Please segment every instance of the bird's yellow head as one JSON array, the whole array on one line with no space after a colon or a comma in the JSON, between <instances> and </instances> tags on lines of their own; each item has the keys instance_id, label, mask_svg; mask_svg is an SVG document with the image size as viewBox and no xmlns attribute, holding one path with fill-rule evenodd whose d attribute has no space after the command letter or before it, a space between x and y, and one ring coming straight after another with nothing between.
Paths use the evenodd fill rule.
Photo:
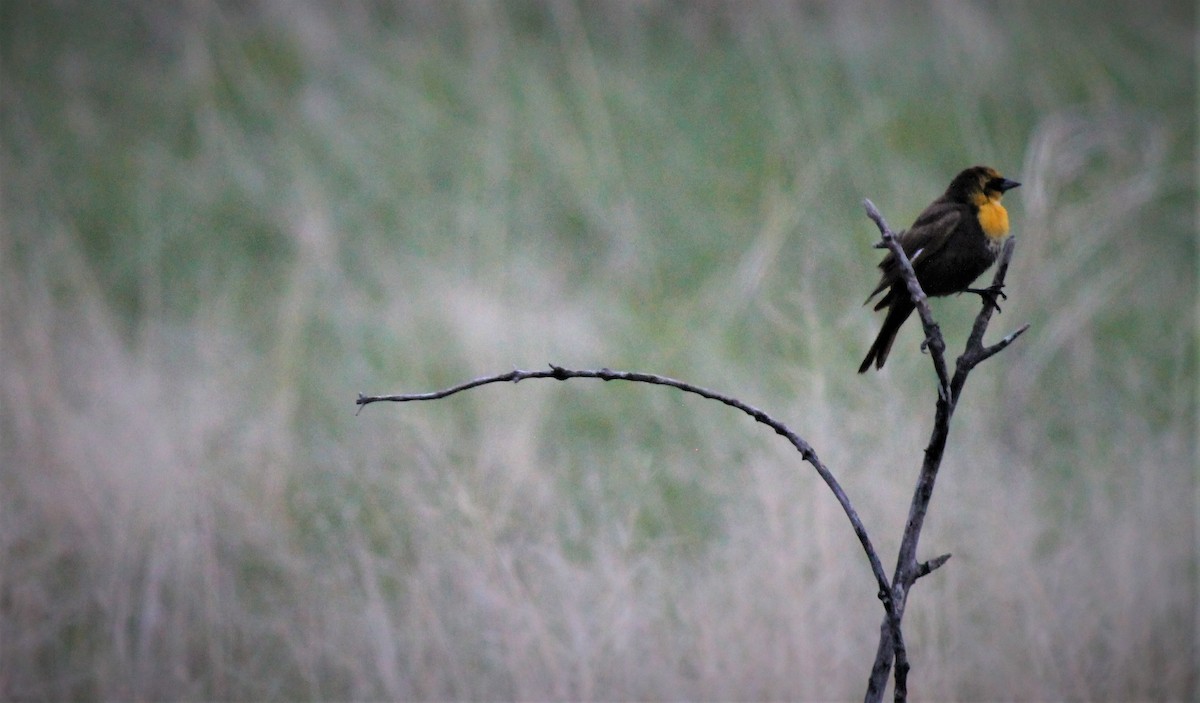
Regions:
<instances>
[{"instance_id":1,"label":"bird's yellow head","mask_svg":"<svg viewBox=\"0 0 1200 703\"><path fill-rule=\"evenodd\" d=\"M946 192L946 197L954 201L971 204L978 208L978 216L980 224L985 234L996 243L1003 241L1009 233L1009 224L1007 211L999 202L1006 191L1018 187L1020 183L1005 178L995 169L984 166L976 166L962 171L954 178Z\"/></svg>"}]
</instances>

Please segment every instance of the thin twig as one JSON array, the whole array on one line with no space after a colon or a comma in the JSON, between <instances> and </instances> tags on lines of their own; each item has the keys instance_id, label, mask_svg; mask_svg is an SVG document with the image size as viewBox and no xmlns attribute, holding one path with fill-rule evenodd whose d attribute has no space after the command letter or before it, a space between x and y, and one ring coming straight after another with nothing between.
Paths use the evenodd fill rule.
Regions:
<instances>
[{"instance_id":1,"label":"thin twig","mask_svg":"<svg viewBox=\"0 0 1200 703\"><path fill-rule=\"evenodd\" d=\"M811 445L785 425L765 412L734 397L671 378L647 373L614 371L607 368L596 370L573 370L551 364L549 370L527 371L515 369L507 373L477 378L443 390L426 393L373 396L360 394L356 401L360 411L366 405L378 402L404 402L436 400L484 385L503 382L517 382L528 379L549 378L560 380L575 378L595 378L607 381L619 380L667 386L719 402L743 412L787 439L800 453L803 459L813 467L833 493L846 515L867 557L887 612L891 610L890 599L886 596L892 592L884 568L863 524L841 485L819 458Z\"/></svg>"},{"instance_id":2,"label":"thin twig","mask_svg":"<svg viewBox=\"0 0 1200 703\"><path fill-rule=\"evenodd\" d=\"M951 558L951 554L945 554L928 561L920 563L915 574L916 578L920 578L929 574L943 565Z\"/></svg>"}]
</instances>

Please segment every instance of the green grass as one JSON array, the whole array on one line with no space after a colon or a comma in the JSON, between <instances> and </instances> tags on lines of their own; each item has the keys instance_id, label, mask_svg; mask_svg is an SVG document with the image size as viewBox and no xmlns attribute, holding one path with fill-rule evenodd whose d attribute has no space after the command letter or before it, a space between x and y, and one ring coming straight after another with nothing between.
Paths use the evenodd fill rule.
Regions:
<instances>
[{"instance_id":1,"label":"green grass","mask_svg":"<svg viewBox=\"0 0 1200 703\"><path fill-rule=\"evenodd\" d=\"M609 3L375 3L335 11L318 2L181 8L132 3L4 4L0 11L0 694L4 699L846 699L862 695L881 615L866 562L834 499L784 442L726 408L661 388L582 381L492 386L436 403L353 409L356 392L425 391L484 374L554 364L661 372L736 395L789 422L839 475L890 568L933 412L932 370L911 322L882 374L854 374L880 320L860 303L875 282L876 232L859 205L868 196L901 228L963 167L986 162L1025 184L1007 198L1018 242L1003 314L993 320L992 339L1030 321L1029 334L974 373L959 408L920 555L955 557L914 591L906 621L914 693L923 699L1189 699L1197 689L1195 8L1175 3L1135 11L1104 3L942 4L889 11L864 5ZM955 297L934 304L952 350L960 348L977 304Z\"/></svg>"}]
</instances>

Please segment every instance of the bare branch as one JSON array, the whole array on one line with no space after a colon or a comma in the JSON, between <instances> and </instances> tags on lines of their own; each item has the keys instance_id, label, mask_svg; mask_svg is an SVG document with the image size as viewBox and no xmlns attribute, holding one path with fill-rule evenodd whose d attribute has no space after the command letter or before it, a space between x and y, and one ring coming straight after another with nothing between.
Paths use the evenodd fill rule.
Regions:
<instances>
[{"instance_id":1,"label":"bare branch","mask_svg":"<svg viewBox=\"0 0 1200 703\"><path fill-rule=\"evenodd\" d=\"M994 345L985 348L982 341L995 308L995 303L984 296L983 304L970 332L963 352L957 360L955 375L951 383L951 397L955 404L970 371L976 366L1008 346L1031 327L1028 323L1008 335ZM998 290L1004 287L1007 273L1015 247L1015 238L1011 237L1006 243L997 262L996 269L990 288Z\"/></svg>"},{"instance_id":2,"label":"bare branch","mask_svg":"<svg viewBox=\"0 0 1200 703\"><path fill-rule=\"evenodd\" d=\"M998 310L994 301L984 297L982 308L968 337L967 349L980 346L982 342L982 338L992 315L993 310ZM995 290L1003 288L1006 276L1015 247L1015 237L1010 237L1005 243L996 265L996 270L990 287Z\"/></svg>"},{"instance_id":3,"label":"bare branch","mask_svg":"<svg viewBox=\"0 0 1200 703\"><path fill-rule=\"evenodd\" d=\"M551 364L549 370L525 371L515 369L511 372L478 378L443 390L427 393L374 396L359 394L356 403L359 407L378 402L406 402L436 400L488 384L504 382L517 382L528 379L549 378L560 380L576 378L595 378L607 381L618 380L667 386L725 404L739 410L783 436L799 451L803 459L811 465L834 494L846 515L867 557L881 594L891 593L891 589L881 561L860 518L840 484L808 443L783 423L773 418L765 412L734 397L671 378L647 373L614 371L607 368L596 370L573 370ZM884 601L885 609L890 611L890 599Z\"/></svg>"},{"instance_id":4,"label":"bare branch","mask_svg":"<svg viewBox=\"0 0 1200 703\"><path fill-rule=\"evenodd\" d=\"M376 402L401 402L435 400L447 397L469 389L496 382L517 382L524 378L553 376L553 371L547 372L522 372L515 369L509 373L479 378L442 390L428 393L376 396L369 396L360 393L356 401L359 411L368 404Z\"/></svg>"},{"instance_id":5,"label":"bare branch","mask_svg":"<svg viewBox=\"0 0 1200 703\"><path fill-rule=\"evenodd\" d=\"M894 700L898 703L902 703L907 700L907 677L910 667L901 626L902 613L894 608L886 615L893 644L895 663L894 692Z\"/></svg>"},{"instance_id":6,"label":"bare branch","mask_svg":"<svg viewBox=\"0 0 1200 703\"><path fill-rule=\"evenodd\" d=\"M939 396L949 398L950 380L944 354L945 344L939 327L934 319L926 296L919 283L912 265L893 230L887 224L882 215L870 199L864 199L863 204L868 216L874 221L881 233L882 243L895 257L899 265L909 293L920 316L926 337L925 346L929 349L939 382Z\"/></svg>"},{"instance_id":7,"label":"bare branch","mask_svg":"<svg viewBox=\"0 0 1200 703\"><path fill-rule=\"evenodd\" d=\"M975 365L998 353L1007 347L1030 328L1030 324L1026 323L1016 330L1005 337L995 344L987 347L981 348L978 356L975 360Z\"/></svg>"}]
</instances>

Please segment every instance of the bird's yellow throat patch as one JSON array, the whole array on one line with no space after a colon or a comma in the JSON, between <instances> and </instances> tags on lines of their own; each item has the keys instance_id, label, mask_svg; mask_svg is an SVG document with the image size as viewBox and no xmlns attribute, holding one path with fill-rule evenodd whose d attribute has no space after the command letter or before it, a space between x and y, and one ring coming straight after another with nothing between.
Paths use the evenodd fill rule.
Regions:
<instances>
[{"instance_id":1,"label":"bird's yellow throat patch","mask_svg":"<svg viewBox=\"0 0 1200 703\"><path fill-rule=\"evenodd\" d=\"M1001 205L999 196L993 195L978 194L975 198L978 209L978 218L983 231L988 238L996 243L1003 241L1009 235L1009 220L1007 210Z\"/></svg>"}]
</instances>

